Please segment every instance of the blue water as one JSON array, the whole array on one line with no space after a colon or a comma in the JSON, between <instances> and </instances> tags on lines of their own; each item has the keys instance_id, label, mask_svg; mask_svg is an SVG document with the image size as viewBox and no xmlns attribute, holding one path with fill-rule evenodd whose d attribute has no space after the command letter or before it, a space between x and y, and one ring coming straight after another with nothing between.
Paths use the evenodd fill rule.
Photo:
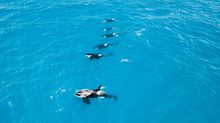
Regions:
<instances>
[{"instance_id":1,"label":"blue water","mask_svg":"<svg viewBox=\"0 0 220 123\"><path fill-rule=\"evenodd\" d=\"M0 119L0 123L117 123L220 123L220 0L129 0L125 1L119 0L48 0L44 1L34 0L0 0L0 7ZM118 96L118 100L108 99L92 99L90 105L85 104L78 98L74 96L75 90L83 88L96 88L101 84L105 86L105 91ZM114 31L121 34L120 37L105 39L100 36L105 34L101 28L116 26ZM113 56L90 61L84 55L87 53L97 53L99 52L106 54L112 53ZM100 51L92 47L103 42L119 43L118 44ZM103 19L115 18L119 21L111 23L102 23Z\"/></svg>"}]
</instances>

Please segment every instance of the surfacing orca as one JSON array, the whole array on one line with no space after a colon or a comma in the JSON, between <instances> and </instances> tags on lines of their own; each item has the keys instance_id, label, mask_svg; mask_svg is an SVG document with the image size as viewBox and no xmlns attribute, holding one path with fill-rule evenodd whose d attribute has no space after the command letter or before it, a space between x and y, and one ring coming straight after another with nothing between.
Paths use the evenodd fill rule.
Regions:
<instances>
[{"instance_id":1,"label":"surfacing orca","mask_svg":"<svg viewBox=\"0 0 220 123\"><path fill-rule=\"evenodd\" d=\"M101 50L110 46L114 44L112 43L102 43L104 44L100 44L93 47L96 48L100 50Z\"/></svg>"},{"instance_id":2,"label":"surfacing orca","mask_svg":"<svg viewBox=\"0 0 220 123\"><path fill-rule=\"evenodd\" d=\"M100 53L88 53L84 56L87 56L90 60L97 59L104 57L104 55Z\"/></svg>"},{"instance_id":3,"label":"surfacing orca","mask_svg":"<svg viewBox=\"0 0 220 123\"><path fill-rule=\"evenodd\" d=\"M120 35L114 32L113 33L107 34L102 35L103 38L107 38L118 37Z\"/></svg>"},{"instance_id":4,"label":"surfacing orca","mask_svg":"<svg viewBox=\"0 0 220 123\"><path fill-rule=\"evenodd\" d=\"M108 94L101 89L105 89L104 88L101 84L97 89L85 89L77 90L75 94L76 97L82 98L83 102L87 104L90 104L90 102L89 98L99 98L97 97L106 98L112 98L116 100L117 100L117 96L109 94Z\"/></svg>"},{"instance_id":5,"label":"surfacing orca","mask_svg":"<svg viewBox=\"0 0 220 123\"><path fill-rule=\"evenodd\" d=\"M88 54L84 55L90 59L88 60L99 59L103 57L107 57L112 56L114 55L111 53L106 54L96 53L86 53Z\"/></svg>"},{"instance_id":6,"label":"surfacing orca","mask_svg":"<svg viewBox=\"0 0 220 123\"><path fill-rule=\"evenodd\" d=\"M114 18L109 18L111 19L106 19L101 22L105 23L115 22L117 20Z\"/></svg>"},{"instance_id":7,"label":"surfacing orca","mask_svg":"<svg viewBox=\"0 0 220 123\"><path fill-rule=\"evenodd\" d=\"M114 29L116 29L116 27L109 27L107 28L103 28L103 31L108 32Z\"/></svg>"}]
</instances>

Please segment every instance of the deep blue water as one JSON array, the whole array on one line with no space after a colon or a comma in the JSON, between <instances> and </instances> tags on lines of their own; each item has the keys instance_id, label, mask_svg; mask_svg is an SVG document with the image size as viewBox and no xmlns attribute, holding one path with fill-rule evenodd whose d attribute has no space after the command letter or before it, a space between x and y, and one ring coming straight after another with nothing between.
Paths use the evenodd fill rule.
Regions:
<instances>
[{"instance_id":1,"label":"deep blue water","mask_svg":"<svg viewBox=\"0 0 220 123\"><path fill-rule=\"evenodd\" d=\"M0 119L0 123L117 123L220 123L220 0L129 0L125 1L119 0L49 0L45 1L33 0L0 0L0 7ZM90 105L85 104L78 98L74 96L75 90L83 88L96 88L101 84L105 86L105 91L118 96L118 101L110 99L92 99ZM105 39L100 36L106 33L101 29L107 27L117 27L112 31L122 34L118 37ZM106 54L112 53L113 56L90 61L84 55L87 53L97 53L99 52ZM92 47L103 42L119 43L101 51ZM111 23L102 23L103 19L115 18L119 21Z\"/></svg>"}]
</instances>

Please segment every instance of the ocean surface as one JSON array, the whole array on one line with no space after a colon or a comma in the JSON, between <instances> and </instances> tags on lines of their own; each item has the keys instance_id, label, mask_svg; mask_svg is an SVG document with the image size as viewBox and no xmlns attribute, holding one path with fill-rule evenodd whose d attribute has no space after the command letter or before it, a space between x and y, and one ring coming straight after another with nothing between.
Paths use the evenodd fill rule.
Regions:
<instances>
[{"instance_id":1,"label":"ocean surface","mask_svg":"<svg viewBox=\"0 0 220 123\"><path fill-rule=\"evenodd\" d=\"M0 115L0 123L220 123L220 0L44 0L0 0ZM104 85L106 93L117 95L118 100L110 99L91 99L91 104L85 104L81 99L74 96L76 90L85 88L94 89L100 85ZM98 59L90 60L84 55L87 53L93 53L112 54L111 56ZM115 44L102 50L94 49L94 46L105 42ZM120 36L109 38L104 38L101 36L112 32L116 32ZM110 19L114 18L118 21L107 23L102 23L106 19ZM108 32L104 32L103 28L114 27L116 28Z\"/></svg>"}]
</instances>

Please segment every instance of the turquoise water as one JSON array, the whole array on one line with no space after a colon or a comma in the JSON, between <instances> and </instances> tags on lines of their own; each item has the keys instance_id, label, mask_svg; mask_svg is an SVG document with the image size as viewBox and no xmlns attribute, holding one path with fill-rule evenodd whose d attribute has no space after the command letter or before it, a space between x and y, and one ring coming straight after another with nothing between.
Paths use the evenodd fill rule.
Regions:
<instances>
[{"instance_id":1,"label":"turquoise water","mask_svg":"<svg viewBox=\"0 0 220 123\"><path fill-rule=\"evenodd\" d=\"M31 0L27 1L23 0L1 0L0 5L0 117L0 123L111 123L209 123L220 123L220 0L140 0L136 1L129 0L125 1L115 0L110 1L104 0L46 0L48 1ZM118 100L106 99L92 99L90 105L85 104L78 98L74 96L75 90L83 88L96 88L101 84L105 86L105 91L118 96ZM105 39L100 36L106 33L102 29L106 27L117 27L112 31L122 34L118 37ZM99 52L106 54L112 53L112 56L90 61L84 55L87 53L97 53ZM103 42L119 43L100 51L92 47ZM115 18L119 21L111 23L102 23L102 21L109 18Z\"/></svg>"}]
</instances>

